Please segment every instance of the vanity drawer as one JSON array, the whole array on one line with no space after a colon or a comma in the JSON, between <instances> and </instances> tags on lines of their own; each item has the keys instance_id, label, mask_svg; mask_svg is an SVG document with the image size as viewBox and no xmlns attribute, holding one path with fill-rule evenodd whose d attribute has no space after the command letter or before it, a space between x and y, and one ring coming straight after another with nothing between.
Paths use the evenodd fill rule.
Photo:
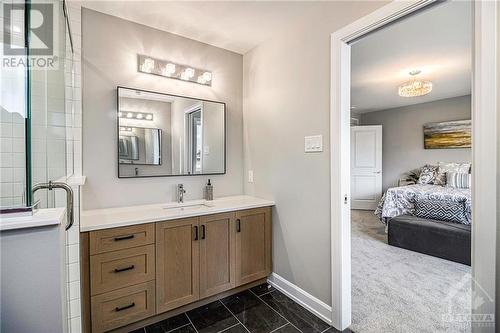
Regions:
<instances>
[{"instance_id":1,"label":"vanity drawer","mask_svg":"<svg viewBox=\"0 0 500 333\"><path fill-rule=\"evenodd\" d=\"M154 224L143 224L133 226L94 231L90 232L90 253L91 255L140 246L154 243L155 237L154 233L155 231Z\"/></svg>"},{"instance_id":2,"label":"vanity drawer","mask_svg":"<svg viewBox=\"0 0 500 333\"><path fill-rule=\"evenodd\" d=\"M95 295L155 279L155 248L153 244L144 246L101 254L91 256L90 261L91 294Z\"/></svg>"},{"instance_id":3,"label":"vanity drawer","mask_svg":"<svg viewBox=\"0 0 500 333\"><path fill-rule=\"evenodd\" d=\"M92 297L91 299L92 325L92 333L103 332L126 325L151 316L155 315L155 288L154 281L140 284Z\"/></svg>"}]
</instances>

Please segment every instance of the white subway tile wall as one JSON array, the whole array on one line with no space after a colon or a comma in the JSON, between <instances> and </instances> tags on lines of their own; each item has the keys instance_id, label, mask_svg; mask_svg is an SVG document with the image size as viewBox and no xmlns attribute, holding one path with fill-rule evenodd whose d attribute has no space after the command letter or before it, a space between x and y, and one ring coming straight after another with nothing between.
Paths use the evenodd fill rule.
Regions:
<instances>
[{"instance_id":1,"label":"white subway tile wall","mask_svg":"<svg viewBox=\"0 0 500 333\"><path fill-rule=\"evenodd\" d=\"M81 126L82 122L81 87L81 5L67 1L73 42L74 51L72 55L69 38L66 34L66 46L63 69L59 71L32 71L32 124L31 128L32 168L33 183L44 182L74 175L80 177L82 172L81 153ZM1 69L0 88L0 207L23 206L24 201L26 188L25 176L24 99L24 70L9 70ZM74 225L66 234L67 295L68 323L69 333L78 333L82 331L81 318L81 311L79 255L79 235L80 191L79 186L74 186ZM41 201L42 207L65 207L67 198L63 190L47 191L41 190L37 192L35 199ZM0 41L3 41L3 11L0 7ZM64 89L60 86L64 81ZM13 89L3 89L8 86ZM2 3L13 1L7 0Z\"/></svg>"},{"instance_id":2,"label":"white subway tile wall","mask_svg":"<svg viewBox=\"0 0 500 333\"><path fill-rule=\"evenodd\" d=\"M66 128L70 130L66 132L66 163L67 175L82 176L81 135L82 131L81 126L82 122L81 89L81 4L70 1L67 1L69 19L73 41L73 54L71 59L66 59L64 72L66 88L65 101L64 107L66 116ZM80 205L81 203L79 186L73 187L74 195L74 225L67 234L67 258L68 286L67 290L68 298L68 325L70 333L78 333L82 332L80 287L79 250L80 244L79 240L80 226L79 222L80 216ZM70 46L69 40L66 40L66 49L69 50ZM68 57L72 52L66 52Z\"/></svg>"}]
</instances>

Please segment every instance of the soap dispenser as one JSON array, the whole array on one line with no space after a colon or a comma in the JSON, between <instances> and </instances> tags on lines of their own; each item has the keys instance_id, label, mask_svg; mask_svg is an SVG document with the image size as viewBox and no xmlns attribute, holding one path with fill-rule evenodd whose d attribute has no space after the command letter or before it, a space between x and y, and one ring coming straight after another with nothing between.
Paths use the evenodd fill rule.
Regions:
<instances>
[{"instance_id":1,"label":"soap dispenser","mask_svg":"<svg viewBox=\"0 0 500 333\"><path fill-rule=\"evenodd\" d=\"M209 178L208 181L208 182L205 188L205 198L208 202L209 201L213 200L213 187Z\"/></svg>"}]
</instances>

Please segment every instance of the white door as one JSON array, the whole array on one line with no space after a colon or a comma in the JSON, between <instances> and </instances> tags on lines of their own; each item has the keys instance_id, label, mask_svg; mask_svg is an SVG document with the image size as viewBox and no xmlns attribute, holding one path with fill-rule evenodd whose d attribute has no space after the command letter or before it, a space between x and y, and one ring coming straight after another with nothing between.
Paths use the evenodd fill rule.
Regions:
<instances>
[{"instance_id":1,"label":"white door","mask_svg":"<svg viewBox=\"0 0 500 333\"><path fill-rule=\"evenodd\" d=\"M382 125L374 126L351 126L351 209L371 210L375 209L382 194Z\"/></svg>"}]
</instances>

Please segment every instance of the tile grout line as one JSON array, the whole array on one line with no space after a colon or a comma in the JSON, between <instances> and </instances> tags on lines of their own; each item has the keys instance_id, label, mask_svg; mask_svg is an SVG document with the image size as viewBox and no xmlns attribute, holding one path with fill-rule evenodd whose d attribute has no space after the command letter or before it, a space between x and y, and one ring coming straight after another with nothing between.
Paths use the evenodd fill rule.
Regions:
<instances>
[{"instance_id":1,"label":"tile grout line","mask_svg":"<svg viewBox=\"0 0 500 333\"><path fill-rule=\"evenodd\" d=\"M275 329L268 333L272 333L275 332L280 329L288 325L290 323L287 323Z\"/></svg>"},{"instance_id":2,"label":"tile grout line","mask_svg":"<svg viewBox=\"0 0 500 333\"><path fill-rule=\"evenodd\" d=\"M186 311L185 313L184 313L186 317L187 317L190 323L193 327L196 333L199 333L193 322L191 320Z\"/></svg>"},{"instance_id":3,"label":"tile grout line","mask_svg":"<svg viewBox=\"0 0 500 333\"><path fill-rule=\"evenodd\" d=\"M297 328L297 327L281 314L276 310L259 297L252 291L253 290L247 289L260 300L267 306L288 322L288 323L300 332L302 332L301 330Z\"/></svg>"},{"instance_id":4,"label":"tile grout line","mask_svg":"<svg viewBox=\"0 0 500 333\"><path fill-rule=\"evenodd\" d=\"M258 295L252 291L252 293L259 298L261 298L261 297L270 293L278 289L273 289L268 291L267 291L264 293L260 295Z\"/></svg>"},{"instance_id":5,"label":"tile grout line","mask_svg":"<svg viewBox=\"0 0 500 333\"><path fill-rule=\"evenodd\" d=\"M176 328L172 329L168 331L165 332L168 333L169 333L181 328L186 327L184 326L192 325L194 328L194 325L190 323L186 323L188 324L185 324Z\"/></svg>"},{"instance_id":6,"label":"tile grout line","mask_svg":"<svg viewBox=\"0 0 500 333\"><path fill-rule=\"evenodd\" d=\"M235 324L220 331L218 333L226 332L228 330L239 325L240 325L240 323L236 323L238 324Z\"/></svg>"},{"instance_id":7,"label":"tile grout line","mask_svg":"<svg viewBox=\"0 0 500 333\"><path fill-rule=\"evenodd\" d=\"M279 290L275 288L275 289L265 293L260 296L259 296L252 291L250 290L251 292L265 303L270 307L266 302L265 300L261 299L261 296L263 296L271 293L275 291L281 292ZM319 333L323 333L327 331L333 327L334 326L329 326L329 327ZM298 329L297 327L290 322L290 324L294 327ZM273 310L277 312L274 308L271 307ZM295 304L296 302L292 300ZM287 297L286 294L285 297ZM313 313L312 315L314 315ZM352 333L354 333L353 331Z\"/></svg>"},{"instance_id":8,"label":"tile grout line","mask_svg":"<svg viewBox=\"0 0 500 333\"><path fill-rule=\"evenodd\" d=\"M232 311L219 299L218 301L230 312L233 317L235 317L237 321L241 324L248 333L251 333L246 327Z\"/></svg>"}]
</instances>

